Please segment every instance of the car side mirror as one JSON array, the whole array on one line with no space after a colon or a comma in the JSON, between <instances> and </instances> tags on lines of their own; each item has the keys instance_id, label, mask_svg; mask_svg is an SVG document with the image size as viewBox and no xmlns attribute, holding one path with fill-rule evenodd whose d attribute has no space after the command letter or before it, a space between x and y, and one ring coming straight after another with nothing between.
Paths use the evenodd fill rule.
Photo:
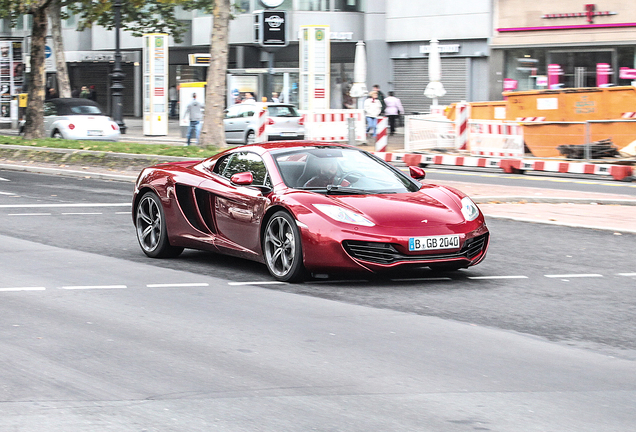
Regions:
<instances>
[{"instance_id":1,"label":"car side mirror","mask_svg":"<svg viewBox=\"0 0 636 432\"><path fill-rule=\"evenodd\" d=\"M426 174L424 170L424 169L421 168L416 166L409 166L409 172L411 177L417 180L421 180L425 179Z\"/></svg>"},{"instance_id":2,"label":"car side mirror","mask_svg":"<svg viewBox=\"0 0 636 432\"><path fill-rule=\"evenodd\" d=\"M242 173L237 173L231 176L230 180L233 184L241 186L248 186L252 184L253 180L253 176L251 172L240 172Z\"/></svg>"}]
</instances>

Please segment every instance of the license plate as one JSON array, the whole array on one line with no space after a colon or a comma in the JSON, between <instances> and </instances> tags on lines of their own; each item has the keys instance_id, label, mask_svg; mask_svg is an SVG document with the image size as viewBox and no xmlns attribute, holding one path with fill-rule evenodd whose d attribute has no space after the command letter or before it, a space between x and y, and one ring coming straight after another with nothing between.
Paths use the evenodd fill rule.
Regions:
<instances>
[{"instance_id":1,"label":"license plate","mask_svg":"<svg viewBox=\"0 0 636 432\"><path fill-rule=\"evenodd\" d=\"M102 131L98 130L88 130L87 133L88 136L100 136L102 135Z\"/></svg>"},{"instance_id":2,"label":"license plate","mask_svg":"<svg viewBox=\"0 0 636 432\"><path fill-rule=\"evenodd\" d=\"M297 133L291 132L283 132L282 131L281 136L290 137L294 137L298 135Z\"/></svg>"},{"instance_id":3,"label":"license plate","mask_svg":"<svg viewBox=\"0 0 636 432\"><path fill-rule=\"evenodd\" d=\"M409 239L409 251L435 250L444 249L456 249L460 247L460 239L459 235L446 235L442 236L410 237Z\"/></svg>"}]
</instances>

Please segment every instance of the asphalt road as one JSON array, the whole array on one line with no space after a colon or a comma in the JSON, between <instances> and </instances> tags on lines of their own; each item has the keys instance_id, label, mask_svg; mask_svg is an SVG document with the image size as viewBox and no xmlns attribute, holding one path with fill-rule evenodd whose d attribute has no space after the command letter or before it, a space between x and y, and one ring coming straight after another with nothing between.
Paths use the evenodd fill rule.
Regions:
<instances>
[{"instance_id":1,"label":"asphalt road","mask_svg":"<svg viewBox=\"0 0 636 432\"><path fill-rule=\"evenodd\" d=\"M357 277L319 279L300 285L275 284L263 265L192 250L173 260L148 260L136 244L129 208L132 184L2 171L0 185L0 324L0 359L4 366L0 375L0 431L204 431L357 430L428 431L631 431L636 417L636 297L633 253L636 235L489 219L493 239L487 260L472 269L437 275L425 270L370 279Z\"/></svg>"}]
</instances>

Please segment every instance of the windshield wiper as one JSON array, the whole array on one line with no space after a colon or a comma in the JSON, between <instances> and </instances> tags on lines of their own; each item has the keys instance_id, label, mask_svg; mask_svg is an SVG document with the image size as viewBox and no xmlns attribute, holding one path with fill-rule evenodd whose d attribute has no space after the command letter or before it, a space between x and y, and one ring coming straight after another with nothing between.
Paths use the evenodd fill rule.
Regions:
<instances>
[{"instance_id":1,"label":"windshield wiper","mask_svg":"<svg viewBox=\"0 0 636 432\"><path fill-rule=\"evenodd\" d=\"M351 195L364 195L369 194L369 191L361 189L352 188L344 186L336 185L328 185L326 188L327 194L332 194L332 193L336 194Z\"/></svg>"}]
</instances>

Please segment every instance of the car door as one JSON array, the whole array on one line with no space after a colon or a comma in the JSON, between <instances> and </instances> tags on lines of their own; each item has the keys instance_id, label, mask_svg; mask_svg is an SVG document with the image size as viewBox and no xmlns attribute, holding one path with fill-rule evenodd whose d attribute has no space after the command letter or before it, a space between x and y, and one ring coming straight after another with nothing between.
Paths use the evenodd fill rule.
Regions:
<instances>
[{"instance_id":1,"label":"car door","mask_svg":"<svg viewBox=\"0 0 636 432\"><path fill-rule=\"evenodd\" d=\"M234 105L226 110L224 120L223 120L225 132L226 140L229 143L234 143L241 142L242 138L242 131L237 124L238 116L240 105Z\"/></svg>"},{"instance_id":2,"label":"car door","mask_svg":"<svg viewBox=\"0 0 636 432\"><path fill-rule=\"evenodd\" d=\"M51 128L53 124L58 118L56 106L52 103L48 102L44 102L43 111L43 117L44 137L51 137L52 132Z\"/></svg>"},{"instance_id":3,"label":"car door","mask_svg":"<svg viewBox=\"0 0 636 432\"><path fill-rule=\"evenodd\" d=\"M237 152L230 156L228 162L219 164L219 173L225 180L214 187L216 196L214 209L219 238L217 242L219 247L226 247L239 250L243 248L260 254L260 227L263 215L269 201L257 187L234 185L230 180L233 174L245 172L251 172L254 178L253 185L271 186L271 182L264 162L260 156L251 152Z\"/></svg>"}]
</instances>

